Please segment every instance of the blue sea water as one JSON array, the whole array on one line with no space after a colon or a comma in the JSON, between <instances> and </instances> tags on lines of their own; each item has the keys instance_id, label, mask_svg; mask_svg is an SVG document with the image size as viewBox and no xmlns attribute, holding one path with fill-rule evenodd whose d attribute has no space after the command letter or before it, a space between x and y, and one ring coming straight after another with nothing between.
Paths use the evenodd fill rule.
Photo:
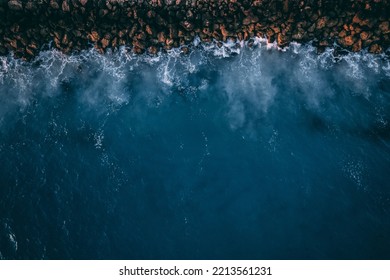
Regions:
<instances>
[{"instance_id":1,"label":"blue sea water","mask_svg":"<svg viewBox=\"0 0 390 280\"><path fill-rule=\"evenodd\" d=\"M100 56L91 50L67 57L54 50L43 52L34 62L24 62L8 57L0 58L0 259L389 259L390 253L390 61L383 55L371 55L364 52L335 57L331 49L319 55L311 46L293 45L285 52L257 40L254 49L229 46L199 45L186 57L177 50L154 57L133 55L125 50Z\"/></svg>"}]
</instances>

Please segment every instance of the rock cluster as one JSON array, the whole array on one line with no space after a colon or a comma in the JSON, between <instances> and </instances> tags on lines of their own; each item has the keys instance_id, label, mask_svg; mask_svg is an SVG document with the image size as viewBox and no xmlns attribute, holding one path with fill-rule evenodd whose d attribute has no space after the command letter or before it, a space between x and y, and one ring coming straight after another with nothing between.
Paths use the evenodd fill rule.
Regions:
<instances>
[{"instance_id":1,"label":"rock cluster","mask_svg":"<svg viewBox=\"0 0 390 280\"><path fill-rule=\"evenodd\" d=\"M76 52L93 46L102 53L109 49L114 50L123 45L131 47L136 54L146 52L154 54L161 50L182 46L183 53L187 51L196 35L204 42L234 40L247 40L254 36L267 37L270 42L276 41L280 47L287 46L291 41L304 42L311 42L321 50L335 42L346 49L357 51L366 48L373 53L379 53L389 48L390 36L390 0L144 0L14 0L6 1L0 0L0 55L5 55L12 51L16 57L30 59L50 44L65 53Z\"/></svg>"}]
</instances>

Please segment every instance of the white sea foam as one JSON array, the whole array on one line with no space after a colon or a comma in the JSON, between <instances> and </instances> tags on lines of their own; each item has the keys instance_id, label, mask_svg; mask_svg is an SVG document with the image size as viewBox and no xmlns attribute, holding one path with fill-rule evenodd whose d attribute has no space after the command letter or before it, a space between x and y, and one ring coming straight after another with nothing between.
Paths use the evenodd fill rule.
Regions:
<instances>
[{"instance_id":1,"label":"white sea foam","mask_svg":"<svg viewBox=\"0 0 390 280\"><path fill-rule=\"evenodd\" d=\"M8 242L14 253L18 250L18 242L15 234L10 224L11 223L5 222L3 226L4 226L4 232L7 236Z\"/></svg>"},{"instance_id":2,"label":"white sea foam","mask_svg":"<svg viewBox=\"0 0 390 280\"><path fill-rule=\"evenodd\" d=\"M364 169L365 171L364 165L362 161L354 161L350 160L345 163L343 167L343 170L350 179L360 188L364 188L364 183L363 185L364 179Z\"/></svg>"},{"instance_id":3,"label":"white sea foam","mask_svg":"<svg viewBox=\"0 0 390 280\"><path fill-rule=\"evenodd\" d=\"M143 98L152 106L159 105L174 91L178 89L188 95L195 95L209 87L211 77L203 77L197 82L197 75L205 72L210 76L215 71L219 73L217 82L226 98L228 108L226 112L233 129L248 125L248 120L258 118L268 112L274 101L278 92L276 80L283 79L305 98L305 103L314 108L320 108L324 99L335 96L334 85L328 83L324 75L334 75L341 85L343 80L348 86L353 94L364 95L367 99L371 94L369 80L377 76L390 77L390 61L385 55L372 55L365 51L336 56L332 48L328 48L322 54L317 54L315 48L308 44L293 43L282 51L276 44L271 44L264 38L254 38L249 42L230 40L221 44L217 42L201 43L196 38L193 44L194 48L189 55L182 55L180 48L171 50L165 53L160 52L157 56L136 55L127 48L123 47L117 52L100 55L93 49L83 51L79 54L65 55L55 50L44 51L33 61L29 63L10 57L0 57L0 93L2 100L0 107L0 120L10 110L26 108L34 100L41 97L55 97L62 92L62 87L68 83L77 85L75 89L80 103L87 105L95 110L97 106L103 111L118 108L129 103L135 94L144 94Z\"/></svg>"}]
</instances>

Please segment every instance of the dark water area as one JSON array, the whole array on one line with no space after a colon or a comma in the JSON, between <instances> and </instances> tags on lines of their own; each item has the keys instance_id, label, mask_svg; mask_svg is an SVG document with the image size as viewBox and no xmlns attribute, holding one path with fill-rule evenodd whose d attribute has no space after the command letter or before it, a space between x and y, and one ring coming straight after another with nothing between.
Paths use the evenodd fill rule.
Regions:
<instances>
[{"instance_id":1,"label":"dark water area","mask_svg":"<svg viewBox=\"0 0 390 280\"><path fill-rule=\"evenodd\" d=\"M385 56L361 53L335 58L330 50L318 56L311 47L294 45L284 52L262 45L253 50L200 46L188 56L181 56L177 50L155 57L133 55L125 51L101 56L91 51L72 56L65 56L55 51L44 52L32 63L2 57L0 64L0 259L389 259L390 254L390 62Z\"/></svg>"}]
</instances>

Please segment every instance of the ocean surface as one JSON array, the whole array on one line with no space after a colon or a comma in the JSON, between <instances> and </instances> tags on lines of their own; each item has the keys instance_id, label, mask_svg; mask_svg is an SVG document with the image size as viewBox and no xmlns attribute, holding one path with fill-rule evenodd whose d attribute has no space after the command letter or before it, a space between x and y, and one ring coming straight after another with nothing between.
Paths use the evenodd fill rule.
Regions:
<instances>
[{"instance_id":1,"label":"ocean surface","mask_svg":"<svg viewBox=\"0 0 390 280\"><path fill-rule=\"evenodd\" d=\"M390 61L385 55L372 55L365 52L336 56L331 48L319 55L311 46L294 44L284 52L256 38L254 48L236 48L232 42L221 47L199 44L187 57L176 50L154 57L146 55L136 56L124 49L101 56L92 50L68 57L54 50L44 52L31 63L7 57L0 57L0 259L390 259Z\"/></svg>"}]
</instances>

